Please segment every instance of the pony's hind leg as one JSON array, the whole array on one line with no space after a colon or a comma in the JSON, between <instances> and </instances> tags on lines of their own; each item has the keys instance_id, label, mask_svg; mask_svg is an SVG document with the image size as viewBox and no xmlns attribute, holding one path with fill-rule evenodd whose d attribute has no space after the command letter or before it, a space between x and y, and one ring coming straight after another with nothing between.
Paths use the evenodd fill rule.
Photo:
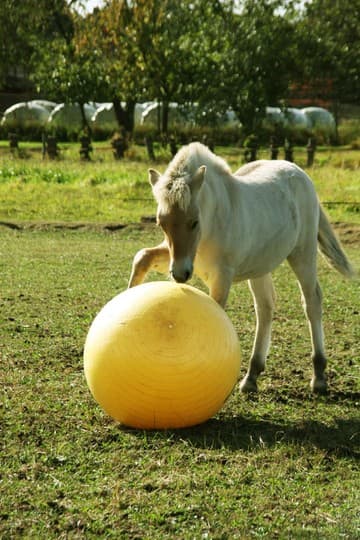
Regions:
<instances>
[{"instance_id":1,"label":"pony's hind leg","mask_svg":"<svg viewBox=\"0 0 360 540\"><path fill-rule=\"evenodd\" d=\"M131 275L130 275L128 287L132 287L142 283L150 270L153 269L162 273L166 273L169 267L170 258L168 248L165 242L164 242L153 248L145 248L139 251L135 256L133 260Z\"/></svg>"},{"instance_id":2,"label":"pony's hind leg","mask_svg":"<svg viewBox=\"0 0 360 540\"><path fill-rule=\"evenodd\" d=\"M303 307L309 323L312 346L313 376L311 382L311 388L313 392L320 393L326 393L327 389L327 383L325 371L327 362L324 350L324 339L322 323L322 292L316 276L316 253L311 260L290 256L288 260L297 277L302 294L302 299Z\"/></svg>"},{"instance_id":3,"label":"pony's hind leg","mask_svg":"<svg viewBox=\"0 0 360 540\"><path fill-rule=\"evenodd\" d=\"M242 392L257 392L257 379L260 374L265 368L266 357L270 346L271 336L271 328L273 315L275 304L275 294L271 274L267 274L260 278L249 280L249 286L253 295L256 314L256 333L252 353L249 364L248 372L241 382L240 387Z\"/></svg>"}]
</instances>

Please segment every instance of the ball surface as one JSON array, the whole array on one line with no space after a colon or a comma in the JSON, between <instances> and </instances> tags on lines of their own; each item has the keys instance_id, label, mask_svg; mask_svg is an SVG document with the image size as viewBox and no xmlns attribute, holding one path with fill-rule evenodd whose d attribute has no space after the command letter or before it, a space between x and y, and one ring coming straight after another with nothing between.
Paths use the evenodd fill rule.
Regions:
<instances>
[{"instance_id":1,"label":"ball surface","mask_svg":"<svg viewBox=\"0 0 360 540\"><path fill-rule=\"evenodd\" d=\"M84 351L84 370L87 383L93 396L100 406L112 417L127 426L144 429L161 429L187 427L206 421L221 408L237 382L240 368L240 346L234 327L224 310L210 297L192 286L170 282L149 282L124 291L107 303L95 318L87 335Z\"/></svg>"}]
</instances>

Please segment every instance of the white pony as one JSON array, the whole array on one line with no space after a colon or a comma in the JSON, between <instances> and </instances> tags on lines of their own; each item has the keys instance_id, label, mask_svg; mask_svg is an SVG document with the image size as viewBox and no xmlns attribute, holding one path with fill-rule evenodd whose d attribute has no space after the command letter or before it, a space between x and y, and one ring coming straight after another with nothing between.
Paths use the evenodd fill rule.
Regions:
<instances>
[{"instance_id":1,"label":"white pony","mask_svg":"<svg viewBox=\"0 0 360 540\"><path fill-rule=\"evenodd\" d=\"M332 230L331 226L321 207L310 178L297 165L284 161L258 161L247 164L233 174L225 161L211 153L208 148L199 143L192 143L181 149L173 159L163 175L153 169L149 169L149 178L157 204L157 221L165 233L164 241L156 247L141 249L134 258L129 287L140 284L150 269L168 272L176 282L186 282L194 272L207 284L211 296L224 308L232 281L248 280L254 299L257 322L255 339L248 371L240 385L241 391L257 391L257 378L264 369L270 342L275 295L270 273L287 258L301 286L304 308L309 322L312 345L312 355L314 371L311 387L314 392L325 392L327 388L325 371L326 359L324 351L322 321L322 294L317 278L317 246L336 270L348 277L353 276L353 270Z\"/></svg>"}]
</instances>

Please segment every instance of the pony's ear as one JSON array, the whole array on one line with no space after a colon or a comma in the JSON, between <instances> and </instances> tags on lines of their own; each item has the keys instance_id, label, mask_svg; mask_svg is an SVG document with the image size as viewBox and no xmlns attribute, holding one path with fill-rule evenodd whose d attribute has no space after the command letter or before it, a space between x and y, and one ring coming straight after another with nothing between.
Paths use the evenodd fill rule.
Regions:
<instances>
[{"instance_id":1,"label":"pony's ear","mask_svg":"<svg viewBox=\"0 0 360 540\"><path fill-rule=\"evenodd\" d=\"M161 175L159 172L154 169L149 168L151 169L148 170L149 176L149 181L152 187L154 187L158 181Z\"/></svg>"},{"instance_id":2,"label":"pony's ear","mask_svg":"<svg viewBox=\"0 0 360 540\"><path fill-rule=\"evenodd\" d=\"M200 189L204 180L206 170L206 166L202 164L197 170L191 180L190 187L193 194L196 194Z\"/></svg>"}]
</instances>

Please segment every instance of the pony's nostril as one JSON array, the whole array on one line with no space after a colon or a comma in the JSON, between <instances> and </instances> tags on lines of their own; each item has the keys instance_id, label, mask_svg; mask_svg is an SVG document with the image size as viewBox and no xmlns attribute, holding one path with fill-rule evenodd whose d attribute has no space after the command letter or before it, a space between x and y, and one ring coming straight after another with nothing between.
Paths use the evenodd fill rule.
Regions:
<instances>
[{"instance_id":1,"label":"pony's nostril","mask_svg":"<svg viewBox=\"0 0 360 540\"><path fill-rule=\"evenodd\" d=\"M185 266L181 265L177 266L175 265L171 265L169 272L172 279L179 283L184 283L188 281L192 276L193 270L192 265L187 265Z\"/></svg>"},{"instance_id":2,"label":"pony's nostril","mask_svg":"<svg viewBox=\"0 0 360 540\"><path fill-rule=\"evenodd\" d=\"M191 277L191 273L192 272L188 271L183 272L185 273L179 274L172 271L170 273L172 279L173 279L178 283L185 283Z\"/></svg>"}]
</instances>

